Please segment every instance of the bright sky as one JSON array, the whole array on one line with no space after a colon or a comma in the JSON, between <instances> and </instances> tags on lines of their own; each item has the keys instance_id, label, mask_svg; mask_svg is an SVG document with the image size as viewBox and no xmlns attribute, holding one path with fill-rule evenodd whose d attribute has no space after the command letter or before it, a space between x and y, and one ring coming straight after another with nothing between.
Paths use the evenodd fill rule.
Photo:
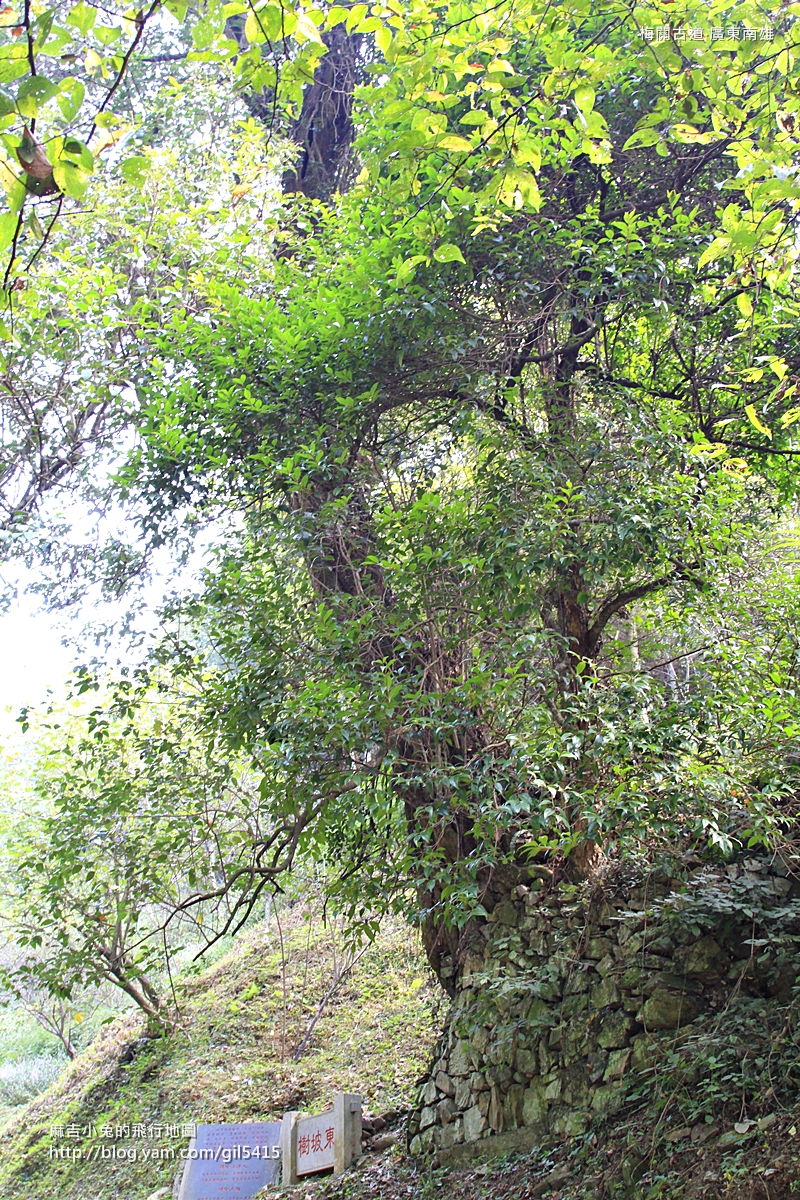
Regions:
<instances>
[{"instance_id":1,"label":"bright sky","mask_svg":"<svg viewBox=\"0 0 800 1200\"><path fill-rule=\"evenodd\" d=\"M61 645L61 634L56 625L58 617L39 610L37 598L21 596L21 601L13 605L8 612L0 615L0 736L6 737L16 731L15 717L19 709L26 704L36 704L45 699L48 687L61 695L74 659L74 650Z\"/></svg>"},{"instance_id":2,"label":"bright sky","mask_svg":"<svg viewBox=\"0 0 800 1200\"><path fill-rule=\"evenodd\" d=\"M119 622L135 597L144 603L147 609L138 613L136 625L140 630L155 629L157 625L156 612L171 589L193 588L215 537L213 526L197 537L195 550L188 563L176 571L168 547L151 559L151 576L135 596L127 596L117 602L104 602L88 598L68 613L42 609L39 596L26 594L23 587L36 576L19 564L4 564L1 579L18 587L18 598L6 612L0 610L0 741L16 740L22 734L14 718L25 705L39 706L48 701L48 690L52 691L56 700L63 699L72 668L80 662L89 663L98 653L98 648L86 628L94 621L112 624ZM80 536L83 531L88 539L97 518L77 503L69 511L72 528ZM128 658L128 643L122 639L111 650L110 665L114 666L118 658ZM65 636L85 644L85 648L62 644Z\"/></svg>"}]
</instances>

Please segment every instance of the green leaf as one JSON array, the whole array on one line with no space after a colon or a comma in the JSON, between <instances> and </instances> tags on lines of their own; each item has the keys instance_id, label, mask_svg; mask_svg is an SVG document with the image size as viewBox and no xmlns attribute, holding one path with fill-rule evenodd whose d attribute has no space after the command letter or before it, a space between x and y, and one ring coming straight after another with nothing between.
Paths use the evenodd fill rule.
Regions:
<instances>
[{"instance_id":1,"label":"green leaf","mask_svg":"<svg viewBox=\"0 0 800 1200\"><path fill-rule=\"evenodd\" d=\"M92 6L81 1L73 7L65 18L66 22L76 28L81 35L86 35L95 23L97 16L97 10Z\"/></svg>"},{"instance_id":2,"label":"green leaf","mask_svg":"<svg viewBox=\"0 0 800 1200\"><path fill-rule=\"evenodd\" d=\"M51 35L45 43L37 48L37 54L53 57L61 56L67 44L72 41L74 36L73 32L62 27L54 27L51 31Z\"/></svg>"},{"instance_id":3,"label":"green leaf","mask_svg":"<svg viewBox=\"0 0 800 1200\"><path fill-rule=\"evenodd\" d=\"M427 255L418 254L403 261L397 269L396 278L396 285L401 286L413 279L417 267L422 263L428 263L429 259Z\"/></svg>"},{"instance_id":4,"label":"green leaf","mask_svg":"<svg viewBox=\"0 0 800 1200\"><path fill-rule=\"evenodd\" d=\"M623 152L628 150L637 146L645 147L653 145L661 141L661 135L659 131L652 127L646 127L636 131L627 139L622 148Z\"/></svg>"},{"instance_id":5,"label":"green leaf","mask_svg":"<svg viewBox=\"0 0 800 1200\"><path fill-rule=\"evenodd\" d=\"M9 212L0 216L0 251L5 251L12 243L17 227L19 218L17 212Z\"/></svg>"},{"instance_id":6,"label":"green leaf","mask_svg":"<svg viewBox=\"0 0 800 1200\"><path fill-rule=\"evenodd\" d=\"M437 262L444 263L458 261L465 264L465 260L459 247L453 244L445 243L434 250L433 257Z\"/></svg>"},{"instance_id":7,"label":"green leaf","mask_svg":"<svg viewBox=\"0 0 800 1200\"><path fill-rule=\"evenodd\" d=\"M542 149L541 144L538 140L531 138L520 138L513 153L515 165L520 166L530 165L536 174L540 170L542 159Z\"/></svg>"},{"instance_id":8,"label":"green leaf","mask_svg":"<svg viewBox=\"0 0 800 1200\"><path fill-rule=\"evenodd\" d=\"M56 9L49 9L42 13L37 19L35 23L36 34L35 43L35 49L38 50L46 41L49 35L53 25L55 13Z\"/></svg>"},{"instance_id":9,"label":"green leaf","mask_svg":"<svg viewBox=\"0 0 800 1200\"><path fill-rule=\"evenodd\" d=\"M0 339L18 346L20 345L19 339L9 328L4 321L0 320ZM36 944L33 939L30 944Z\"/></svg>"},{"instance_id":10,"label":"green leaf","mask_svg":"<svg viewBox=\"0 0 800 1200\"><path fill-rule=\"evenodd\" d=\"M0 83L4 82L7 83L27 74L29 68L26 60L17 58L15 59L0 59Z\"/></svg>"},{"instance_id":11,"label":"green leaf","mask_svg":"<svg viewBox=\"0 0 800 1200\"><path fill-rule=\"evenodd\" d=\"M75 138L66 138L63 143L60 156L66 158L85 172L90 173L94 170L94 156L85 143Z\"/></svg>"},{"instance_id":12,"label":"green leaf","mask_svg":"<svg viewBox=\"0 0 800 1200\"><path fill-rule=\"evenodd\" d=\"M120 171L125 181L137 188L141 189L144 185L150 168L150 160L144 156L132 156L123 161L120 165Z\"/></svg>"},{"instance_id":13,"label":"green leaf","mask_svg":"<svg viewBox=\"0 0 800 1200\"><path fill-rule=\"evenodd\" d=\"M72 77L68 77L61 82L58 103L61 113L65 121L70 122L77 116L83 102L85 94L85 85L79 80Z\"/></svg>"},{"instance_id":14,"label":"green leaf","mask_svg":"<svg viewBox=\"0 0 800 1200\"><path fill-rule=\"evenodd\" d=\"M93 31L93 37L103 46L108 46L112 45L122 37L122 30L119 26L95 25Z\"/></svg>"},{"instance_id":15,"label":"green leaf","mask_svg":"<svg viewBox=\"0 0 800 1200\"><path fill-rule=\"evenodd\" d=\"M6 198L11 212L16 214L21 210L28 195L28 191L22 177L11 177L9 171L3 171L2 176L4 189L6 192Z\"/></svg>"},{"instance_id":16,"label":"green leaf","mask_svg":"<svg viewBox=\"0 0 800 1200\"><path fill-rule=\"evenodd\" d=\"M51 82L42 75L36 75L28 78L21 83L18 90L18 97L34 96L41 102L45 102L58 92L60 84Z\"/></svg>"},{"instance_id":17,"label":"green leaf","mask_svg":"<svg viewBox=\"0 0 800 1200\"><path fill-rule=\"evenodd\" d=\"M23 80L18 89L17 106L20 113L24 116L32 118L36 117L41 106L59 92L59 84L51 82L41 75L27 77Z\"/></svg>"},{"instance_id":18,"label":"green leaf","mask_svg":"<svg viewBox=\"0 0 800 1200\"><path fill-rule=\"evenodd\" d=\"M270 40L275 40L283 36L287 31L286 21L289 14L280 5L269 4L260 10L258 14L261 25Z\"/></svg>"},{"instance_id":19,"label":"green leaf","mask_svg":"<svg viewBox=\"0 0 800 1200\"><path fill-rule=\"evenodd\" d=\"M348 33L352 32L357 28L367 15L368 7L366 3L360 3L353 6L346 19L346 28Z\"/></svg>"},{"instance_id":20,"label":"green leaf","mask_svg":"<svg viewBox=\"0 0 800 1200\"><path fill-rule=\"evenodd\" d=\"M54 166L53 173L55 181L61 191L70 198L79 199L83 196L88 186L89 179L87 174L67 160L61 158Z\"/></svg>"}]
</instances>

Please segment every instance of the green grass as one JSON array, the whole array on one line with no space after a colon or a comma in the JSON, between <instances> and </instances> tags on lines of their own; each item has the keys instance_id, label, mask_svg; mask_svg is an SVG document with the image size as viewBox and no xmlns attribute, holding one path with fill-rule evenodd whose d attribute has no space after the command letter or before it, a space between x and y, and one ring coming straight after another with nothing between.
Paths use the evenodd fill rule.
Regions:
<instances>
[{"instance_id":1,"label":"green grass","mask_svg":"<svg viewBox=\"0 0 800 1200\"><path fill-rule=\"evenodd\" d=\"M144 1200L155 1190L172 1184L186 1138L102 1139L90 1127L223 1122L276 1119L289 1109L312 1111L326 1107L337 1090L362 1093L365 1107L377 1113L409 1106L414 1083L426 1067L440 1019L438 994L413 936L404 926L388 925L327 1003L298 1061L293 1057L333 980L344 951L332 928L297 908L284 919L281 935L275 921L248 929L231 952L180 990L181 1027L173 1034L148 1041L140 1016L131 1012L107 1028L47 1092L16 1113L0 1137L0 1195L9 1200ZM137 1151L137 1160L66 1161L50 1157L54 1146L91 1154L102 1145ZM175 1152L174 1159L143 1161L143 1150L158 1146ZM73 1125L83 1132L75 1139L52 1138L51 1127Z\"/></svg>"}]
</instances>

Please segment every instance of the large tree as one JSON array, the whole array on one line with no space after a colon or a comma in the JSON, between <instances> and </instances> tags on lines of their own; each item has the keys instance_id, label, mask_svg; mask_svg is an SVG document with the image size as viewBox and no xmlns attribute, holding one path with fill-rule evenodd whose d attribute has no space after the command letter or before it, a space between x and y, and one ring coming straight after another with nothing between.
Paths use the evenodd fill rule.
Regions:
<instances>
[{"instance_id":1,"label":"large tree","mask_svg":"<svg viewBox=\"0 0 800 1200\"><path fill-rule=\"evenodd\" d=\"M767 834L779 793L789 718L758 738L758 703L785 701L785 676L762 670L781 644L765 632L747 669L721 661L737 587L764 531L793 489L793 395L799 363L795 313L795 63L789 18L748 9L708 20L705 10L659 11L527 3L478 12L471 4L318 13L319 27L373 35L379 52L357 97L359 177L343 196L309 185L310 200L288 200L272 231L280 250L247 280L193 276L191 305L155 302L139 390L139 445L120 479L147 507L148 528L158 534L182 511L236 514L236 527L165 653L202 679L208 719L258 762L270 833L250 846L235 885L243 911L306 848L340 862L338 901L365 918L391 902L421 914L431 961L446 981L466 940L463 929L525 875L534 854L562 855L575 875L632 839L708 838L718 846ZM253 47L268 43L268 33L247 19ZM679 684L674 663L693 663ZM349 133L325 138L349 149Z\"/></svg>"},{"instance_id":2,"label":"large tree","mask_svg":"<svg viewBox=\"0 0 800 1200\"><path fill-rule=\"evenodd\" d=\"M337 863L336 900L364 921L390 903L422 918L430 959L446 983L466 940L464 931L526 874L534 855L553 856L578 876L598 857L650 839L702 838L725 850L737 839L769 837L792 777L791 647L744 587L770 525L794 490L793 396L798 368L795 297L797 76L789 16L748 6L708 19L707 11L526 3L481 10L470 4L285 9L275 3L210 14L194 35L203 70L231 69L254 118L293 137L265 190L254 121L224 143L230 162L193 176L193 154L138 155L133 194L112 181L79 246L82 271L98 248L125 393L114 428L134 427L136 444L111 491L139 514L147 547L205 519L229 530L200 596L180 603L160 652L191 689L199 722L251 757L261 776L258 837L240 838L224 890L241 915L306 850ZM760 629L756 651L738 657L728 648L749 619ZM75 252L53 234L50 276ZM764 736L757 711L767 702L778 716Z\"/></svg>"}]
</instances>

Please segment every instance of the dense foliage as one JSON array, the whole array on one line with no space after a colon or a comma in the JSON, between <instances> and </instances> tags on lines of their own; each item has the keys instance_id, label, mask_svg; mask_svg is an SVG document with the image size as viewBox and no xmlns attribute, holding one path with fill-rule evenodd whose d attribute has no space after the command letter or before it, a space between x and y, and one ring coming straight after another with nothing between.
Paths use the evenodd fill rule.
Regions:
<instances>
[{"instance_id":1,"label":"dense foliage","mask_svg":"<svg viewBox=\"0 0 800 1200\"><path fill-rule=\"evenodd\" d=\"M459 931L538 855L560 856L577 876L606 856L691 842L718 854L792 835L796 775L798 619L793 551L795 387L800 370L796 292L798 79L790 6L550 6L530 0L479 11L472 3L281 8L233 3L203 14L183 76L166 90L202 128L202 97L236 86L251 117L211 117L217 149L176 138L141 154L141 166L97 180L97 209L53 233L38 276L62 289L54 323L74 347L77 292L95 272L101 282L82 310L88 322L105 312L88 355L108 395L118 458L100 493L139 521L139 544L108 559L123 582L152 549L208 527L219 546L196 594L174 600L140 692L143 706L159 677L196 742L241 758L260 780L218 880L187 874L158 900L181 910L219 903L222 926L241 918L303 853L331 864L331 896L358 924L393 906L423 921L431 962L458 950ZM186 822L156 805L145 835L179 855L195 844ZM89 777L119 759L112 742L89 741ZM78 858L61 856L60 894L86 884ZM18 320L34 326L43 295L33 287L18 297ZM136 792L102 791L124 825ZM92 824L86 788L57 803ZM301 157L277 140L295 134ZM346 68L350 91L334 104Z\"/></svg>"}]
</instances>

